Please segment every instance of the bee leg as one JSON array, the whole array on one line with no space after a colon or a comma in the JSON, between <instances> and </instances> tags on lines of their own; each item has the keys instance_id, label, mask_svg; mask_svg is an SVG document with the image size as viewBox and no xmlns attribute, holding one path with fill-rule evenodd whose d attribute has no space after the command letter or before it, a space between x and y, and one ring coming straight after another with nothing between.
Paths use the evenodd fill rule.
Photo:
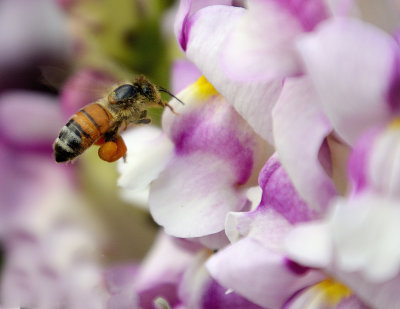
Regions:
<instances>
[{"instance_id":1,"label":"bee leg","mask_svg":"<svg viewBox=\"0 0 400 309\"><path fill-rule=\"evenodd\" d=\"M112 162L116 161L122 157L124 157L124 162L126 156L127 148L121 136L120 135L116 135L113 139L114 140L107 141L99 148L98 153L99 157L103 160L108 162Z\"/></svg>"},{"instance_id":2,"label":"bee leg","mask_svg":"<svg viewBox=\"0 0 400 309\"><path fill-rule=\"evenodd\" d=\"M145 119L140 119L135 123L138 124L147 124L151 123L151 119L149 118L143 118Z\"/></svg>"},{"instance_id":3,"label":"bee leg","mask_svg":"<svg viewBox=\"0 0 400 309\"><path fill-rule=\"evenodd\" d=\"M147 110L143 110L140 115L139 118L140 119L146 118L147 116L148 111Z\"/></svg>"},{"instance_id":4,"label":"bee leg","mask_svg":"<svg viewBox=\"0 0 400 309\"><path fill-rule=\"evenodd\" d=\"M180 114L176 112L173 107L169 104L168 103L168 102L161 101L160 106L161 104L164 108L165 106L169 108L173 114L178 115Z\"/></svg>"},{"instance_id":5,"label":"bee leg","mask_svg":"<svg viewBox=\"0 0 400 309\"><path fill-rule=\"evenodd\" d=\"M104 144L105 142L105 137L103 136L99 138L94 144L100 146Z\"/></svg>"}]
</instances>

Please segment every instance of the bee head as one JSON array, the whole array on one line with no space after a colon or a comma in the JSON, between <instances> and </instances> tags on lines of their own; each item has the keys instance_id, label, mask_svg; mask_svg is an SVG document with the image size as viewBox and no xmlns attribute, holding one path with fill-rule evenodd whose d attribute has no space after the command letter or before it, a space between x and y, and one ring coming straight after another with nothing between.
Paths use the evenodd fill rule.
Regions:
<instances>
[{"instance_id":1,"label":"bee head","mask_svg":"<svg viewBox=\"0 0 400 309\"><path fill-rule=\"evenodd\" d=\"M160 104L161 98L156 87L151 83L143 76L139 76L132 84L127 83L119 86L112 91L108 97L109 103L117 106L129 108L133 103L141 105L154 106Z\"/></svg>"}]
</instances>

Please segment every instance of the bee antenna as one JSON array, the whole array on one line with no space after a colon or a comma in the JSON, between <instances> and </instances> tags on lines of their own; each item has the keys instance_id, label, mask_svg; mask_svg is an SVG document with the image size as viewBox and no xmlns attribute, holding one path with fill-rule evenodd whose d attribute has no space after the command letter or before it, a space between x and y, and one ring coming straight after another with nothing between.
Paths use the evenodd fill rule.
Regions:
<instances>
[{"instance_id":1,"label":"bee antenna","mask_svg":"<svg viewBox=\"0 0 400 309\"><path fill-rule=\"evenodd\" d=\"M183 105L185 105L184 102L183 102L169 91L166 89L160 86L158 86L158 90L162 92L166 93L177 100L179 102Z\"/></svg>"}]
</instances>

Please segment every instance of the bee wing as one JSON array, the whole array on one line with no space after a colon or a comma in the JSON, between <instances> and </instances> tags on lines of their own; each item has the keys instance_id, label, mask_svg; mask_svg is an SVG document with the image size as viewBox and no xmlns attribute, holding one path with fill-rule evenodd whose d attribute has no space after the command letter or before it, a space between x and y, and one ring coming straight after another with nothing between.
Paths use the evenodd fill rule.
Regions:
<instances>
[{"instance_id":1,"label":"bee wing","mask_svg":"<svg viewBox=\"0 0 400 309\"><path fill-rule=\"evenodd\" d=\"M62 86L66 81L70 75L70 71L67 67L55 66L48 66L42 65L44 66L39 66L39 69L41 74L40 78L40 82L51 89L58 91L62 88Z\"/></svg>"}]
</instances>

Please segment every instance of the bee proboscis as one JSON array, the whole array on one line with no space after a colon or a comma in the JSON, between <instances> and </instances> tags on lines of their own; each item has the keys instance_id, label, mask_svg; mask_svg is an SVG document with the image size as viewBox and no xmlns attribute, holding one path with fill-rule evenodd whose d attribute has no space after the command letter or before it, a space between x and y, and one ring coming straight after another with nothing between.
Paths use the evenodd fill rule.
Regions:
<instances>
[{"instance_id":1,"label":"bee proboscis","mask_svg":"<svg viewBox=\"0 0 400 309\"><path fill-rule=\"evenodd\" d=\"M105 97L84 107L74 115L61 130L53 145L55 162L67 162L73 160L93 144L101 145L98 152L100 158L108 162L113 162L126 155L127 148L119 132L122 127L126 128L129 124L149 124L151 121L147 114L147 108L159 106L163 107L167 106L174 112L173 108L161 98L159 91L165 92L174 97L170 92L163 88L155 86L143 76L140 76L131 83L125 83L116 87Z\"/></svg>"}]
</instances>

